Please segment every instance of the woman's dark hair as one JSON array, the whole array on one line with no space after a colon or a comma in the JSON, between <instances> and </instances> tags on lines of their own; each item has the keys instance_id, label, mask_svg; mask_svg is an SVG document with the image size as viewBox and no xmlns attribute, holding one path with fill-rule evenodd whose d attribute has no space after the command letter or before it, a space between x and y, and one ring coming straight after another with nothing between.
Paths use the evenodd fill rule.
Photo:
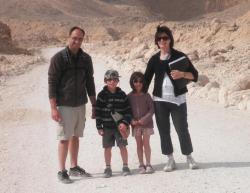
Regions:
<instances>
[{"instance_id":1,"label":"woman's dark hair","mask_svg":"<svg viewBox=\"0 0 250 193\"><path fill-rule=\"evenodd\" d=\"M74 30L76 30L76 29L81 31L84 37L85 35L85 31L81 28L77 26L72 27L69 31L69 37L71 35Z\"/></svg>"},{"instance_id":2,"label":"woman's dark hair","mask_svg":"<svg viewBox=\"0 0 250 193\"><path fill-rule=\"evenodd\" d=\"M130 79L130 85L133 91L135 91L135 89L134 84L133 84L135 80L141 80L143 85L142 90L142 92L146 93L145 82L144 76L142 72L138 71L136 71L132 73Z\"/></svg>"},{"instance_id":3,"label":"woman's dark hair","mask_svg":"<svg viewBox=\"0 0 250 193\"><path fill-rule=\"evenodd\" d=\"M157 26L157 29L155 35L155 43L158 47L159 48L158 42L158 38L160 34L164 33L168 35L170 39L170 48L172 49L174 46L174 39L172 33L172 31L166 26L159 26L161 25Z\"/></svg>"}]
</instances>

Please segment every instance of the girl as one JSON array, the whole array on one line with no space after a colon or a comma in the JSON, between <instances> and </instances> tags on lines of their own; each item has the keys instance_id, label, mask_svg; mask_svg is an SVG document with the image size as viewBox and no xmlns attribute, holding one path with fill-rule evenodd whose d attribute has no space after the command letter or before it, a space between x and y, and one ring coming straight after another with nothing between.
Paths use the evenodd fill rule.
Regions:
<instances>
[{"instance_id":1,"label":"girl","mask_svg":"<svg viewBox=\"0 0 250 193\"><path fill-rule=\"evenodd\" d=\"M134 72L130 78L130 85L133 91L128 94L128 97L132 110L133 117L131 123L133 129L132 134L135 137L137 145L137 152L140 165L139 166L139 174L149 173L153 173L154 171L152 167L150 162L151 158L150 135L154 134L153 127L153 122L152 118L154 111L153 102L151 96L145 92L145 86L144 75L140 72ZM143 157L143 151L144 149L146 161L146 165L144 164Z\"/></svg>"}]
</instances>

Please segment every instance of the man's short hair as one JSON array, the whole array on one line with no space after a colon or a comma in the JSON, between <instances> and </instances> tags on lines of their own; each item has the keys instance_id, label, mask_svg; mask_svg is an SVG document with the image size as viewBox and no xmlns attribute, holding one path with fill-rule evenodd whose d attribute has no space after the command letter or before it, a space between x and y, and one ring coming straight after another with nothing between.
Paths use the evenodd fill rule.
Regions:
<instances>
[{"instance_id":1,"label":"man's short hair","mask_svg":"<svg viewBox=\"0 0 250 193\"><path fill-rule=\"evenodd\" d=\"M75 26L73 27L69 30L69 37L71 35L74 30L76 30L76 29L81 31L84 37L85 33L85 31L81 28L77 26Z\"/></svg>"}]
</instances>

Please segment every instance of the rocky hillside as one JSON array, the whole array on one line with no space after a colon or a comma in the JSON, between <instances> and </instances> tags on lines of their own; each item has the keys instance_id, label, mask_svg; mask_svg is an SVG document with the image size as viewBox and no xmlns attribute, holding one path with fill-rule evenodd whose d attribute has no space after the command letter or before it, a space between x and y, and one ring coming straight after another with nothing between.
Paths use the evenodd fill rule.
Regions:
<instances>
[{"instance_id":1,"label":"rocky hillside","mask_svg":"<svg viewBox=\"0 0 250 193\"><path fill-rule=\"evenodd\" d=\"M188 54L195 66L199 69L200 75L198 84L190 84L189 93L194 97L202 97L220 103L226 107L235 106L240 109L250 109L250 37L250 0L196 0L192 1L184 0L173 1L169 0L83 0L70 1L48 0L41 1L35 0L12 0L6 1L0 0L0 20L7 24L0 25L1 37L0 41L8 42L0 45L13 45L11 38L22 47L30 48L46 46L64 45L69 28L75 25L81 26L88 32L84 42L95 43L91 53L100 54L110 58L110 63L118 63L122 70L126 69L129 73L134 70L144 70L149 57L158 51L153 40L156 26L160 24L169 26L173 31L176 43L176 48ZM19 64L14 62L15 68L11 68L12 61L7 55L0 62L0 73L6 72L10 75ZM40 59L27 57L32 60L29 64Z\"/></svg>"},{"instance_id":2,"label":"rocky hillside","mask_svg":"<svg viewBox=\"0 0 250 193\"><path fill-rule=\"evenodd\" d=\"M147 24L138 32L129 33L121 40L114 42L107 42L101 52L108 56L112 59L117 61L121 69L127 69L129 73L135 70L139 70L144 71L147 62L152 55L158 51L157 47L154 44L154 35L156 27L159 23L169 26L173 31L175 39L175 47L180 50L188 54L195 66L199 69L200 75L199 80L197 84L190 84L189 94L194 97L205 98L221 104L226 107L235 106L240 109L246 109L250 110L250 39L250 10L238 17L228 20L228 10L211 15L205 16L201 19L193 21L179 22L162 21L160 22L151 22ZM239 7L230 8L230 11L237 12ZM249 6L249 3L243 6Z\"/></svg>"},{"instance_id":3,"label":"rocky hillside","mask_svg":"<svg viewBox=\"0 0 250 193\"><path fill-rule=\"evenodd\" d=\"M168 0L157 0L153 1L149 0L143 0L145 6L148 7L151 12L160 15L164 16L167 20L172 20L176 21L183 20L187 20L195 17L199 17L204 15L205 14L221 11L222 11L236 5L244 3L250 1L248 0L195 0L191 1L187 0L180 0L176 1Z\"/></svg>"},{"instance_id":4,"label":"rocky hillside","mask_svg":"<svg viewBox=\"0 0 250 193\"><path fill-rule=\"evenodd\" d=\"M220 11L235 5L248 1L249 0L192 0L194 1L182 0L175 1L169 0L113 0L73 0L75 1L67 0L62 1L58 0L45 0L41 1L37 0L7 0L9 1L0 0L1 7L0 8L0 16L6 18L19 19L55 21L60 21L70 19L81 20L91 18L116 17L142 17L156 15L164 16L169 20L184 20L211 12Z\"/></svg>"}]
</instances>

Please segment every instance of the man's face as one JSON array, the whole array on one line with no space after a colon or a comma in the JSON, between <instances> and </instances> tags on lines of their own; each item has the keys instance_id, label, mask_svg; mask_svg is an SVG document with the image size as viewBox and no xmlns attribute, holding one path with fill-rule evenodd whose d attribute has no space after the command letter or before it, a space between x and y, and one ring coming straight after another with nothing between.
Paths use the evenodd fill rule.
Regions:
<instances>
[{"instance_id":1,"label":"man's face","mask_svg":"<svg viewBox=\"0 0 250 193\"><path fill-rule=\"evenodd\" d=\"M82 32L80 30L76 29L71 33L71 35L69 37L69 47L72 51L76 51L80 48L83 41L84 36Z\"/></svg>"}]
</instances>

